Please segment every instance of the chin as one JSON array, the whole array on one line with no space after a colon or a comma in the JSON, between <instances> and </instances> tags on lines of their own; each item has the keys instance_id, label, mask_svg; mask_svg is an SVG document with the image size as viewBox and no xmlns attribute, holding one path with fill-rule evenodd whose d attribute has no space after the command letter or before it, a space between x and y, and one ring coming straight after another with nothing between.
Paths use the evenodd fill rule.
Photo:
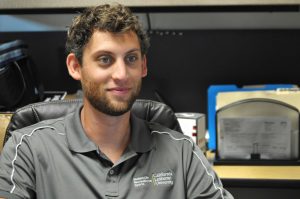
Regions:
<instances>
[{"instance_id":1,"label":"chin","mask_svg":"<svg viewBox=\"0 0 300 199\"><path fill-rule=\"evenodd\" d=\"M107 100L104 102L105 101L92 100L90 101L89 99L91 105L100 112L112 116L120 116L126 113L131 110L132 105L135 100L131 101L131 100L122 101L116 100Z\"/></svg>"},{"instance_id":2,"label":"chin","mask_svg":"<svg viewBox=\"0 0 300 199\"><path fill-rule=\"evenodd\" d=\"M111 109L117 112L129 112L127 111L131 109L129 102L117 102L119 103L115 103L110 105L110 109Z\"/></svg>"}]
</instances>

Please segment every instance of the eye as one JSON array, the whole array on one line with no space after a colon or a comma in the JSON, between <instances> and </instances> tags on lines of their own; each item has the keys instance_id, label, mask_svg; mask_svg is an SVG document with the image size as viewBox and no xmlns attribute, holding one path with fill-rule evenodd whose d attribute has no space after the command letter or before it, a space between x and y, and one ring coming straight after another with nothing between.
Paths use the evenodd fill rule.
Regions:
<instances>
[{"instance_id":1,"label":"eye","mask_svg":"<svg viewBox=\"0 0 300 199\"><path fill-rule=\"evenodd\" d=\"M99 57L98 60L101 65L110 65L113 61L112 57L108 55L103 55Z\"/></svg>"},{"instance_id":2,"label":"eye","mask_svg":"<svg viewBox=\"0 0 300 199\"><path fill-rule=\"evenodd\" d=\"M126 56L125 60L126 58L126 63L131 64L135 63L138 59L138 56L136 55L130 55Z\"/></svg>"}]
</instances>

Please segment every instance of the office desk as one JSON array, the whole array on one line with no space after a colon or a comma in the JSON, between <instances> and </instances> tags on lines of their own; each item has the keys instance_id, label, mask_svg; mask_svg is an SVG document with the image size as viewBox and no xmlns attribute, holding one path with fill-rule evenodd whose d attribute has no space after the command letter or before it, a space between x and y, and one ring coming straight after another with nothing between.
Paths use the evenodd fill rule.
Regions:
<instances>
[{"instance_id":1,"label":"office desk","mask_svg":"<svg viewBox=\"0 0 300 199\"><path fill-rule=\"evenodd\" d=\"M3 142L7 126L11 118L12 114L13 113L0 113L0 154L3 146Z\"/></svg>"},{"instance_id":2,"label":"office desk","mask_svg":"<svg viewBox=\"0 0 300 199\"><path fill-rule=\"evenodd\" d=\"M222 179L246 179L267 180L298 180L300 183L300 166L237 166L225 165L227 166L220 165L216 165L215 164L214 169Z\"/></svg>"},{"instance_id":3,"label":"office desk","mask_svg":"<svg viewBox=\"0 0 300 199\"><path fill-rule=\"evenodd\" d=\"M221 178L225 188L227 188L236 198L241 199L248 199L252 198L259 199L266 199L270 198L275 199L286 199L284 198L293 199L300 199L300 166L251 166L223 165L215 165L214 169Z\"/></svg>"}]
</instances>

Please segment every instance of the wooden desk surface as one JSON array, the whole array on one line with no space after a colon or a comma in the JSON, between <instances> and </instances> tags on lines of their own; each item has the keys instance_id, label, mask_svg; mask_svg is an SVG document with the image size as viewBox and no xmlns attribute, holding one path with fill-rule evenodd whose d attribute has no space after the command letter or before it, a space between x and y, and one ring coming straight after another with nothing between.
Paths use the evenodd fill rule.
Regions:
<instances>
[{"instance_id":1,"label":"wooden desk surface","mask_svg":"<svg viewBox=\"0 0 300 199\"><path fill-rule=\"evenodd\" d=\"M0 113L0 154L3 146L3 142L7 126L9 122L12 115L12 113Z\"/></svg>"},{"instance_id":2,"label":"wooden desk surface","mask_svg":"<svg viewBox=\"0 0 300 199\"><path fill-rule=\"evenodd\" d=\"M235 166L227 165L217 165L212 167L214 168L214 169L221 179L240 179L271 180L299 180L300 182L300 166L239 166L233 165Z\"/></svg>"}]
</instances>

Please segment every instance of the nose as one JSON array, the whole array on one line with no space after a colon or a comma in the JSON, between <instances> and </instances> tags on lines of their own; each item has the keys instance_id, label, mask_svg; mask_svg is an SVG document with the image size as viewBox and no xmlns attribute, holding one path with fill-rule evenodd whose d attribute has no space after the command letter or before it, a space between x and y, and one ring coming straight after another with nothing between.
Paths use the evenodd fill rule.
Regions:
<instances>
[{"instance_id":1,"label":"nose","mask_svg":"<svg viewBox=\"0 0 300 199\"><path fill-rule=\"evenodd\" d=\"M125 64L124 60L119 60L115 62L115 64L113 68L112 77L114 80L123 81L127 80L128 76L128 71L126 63Z\"/></svg>"}]
</instances>

